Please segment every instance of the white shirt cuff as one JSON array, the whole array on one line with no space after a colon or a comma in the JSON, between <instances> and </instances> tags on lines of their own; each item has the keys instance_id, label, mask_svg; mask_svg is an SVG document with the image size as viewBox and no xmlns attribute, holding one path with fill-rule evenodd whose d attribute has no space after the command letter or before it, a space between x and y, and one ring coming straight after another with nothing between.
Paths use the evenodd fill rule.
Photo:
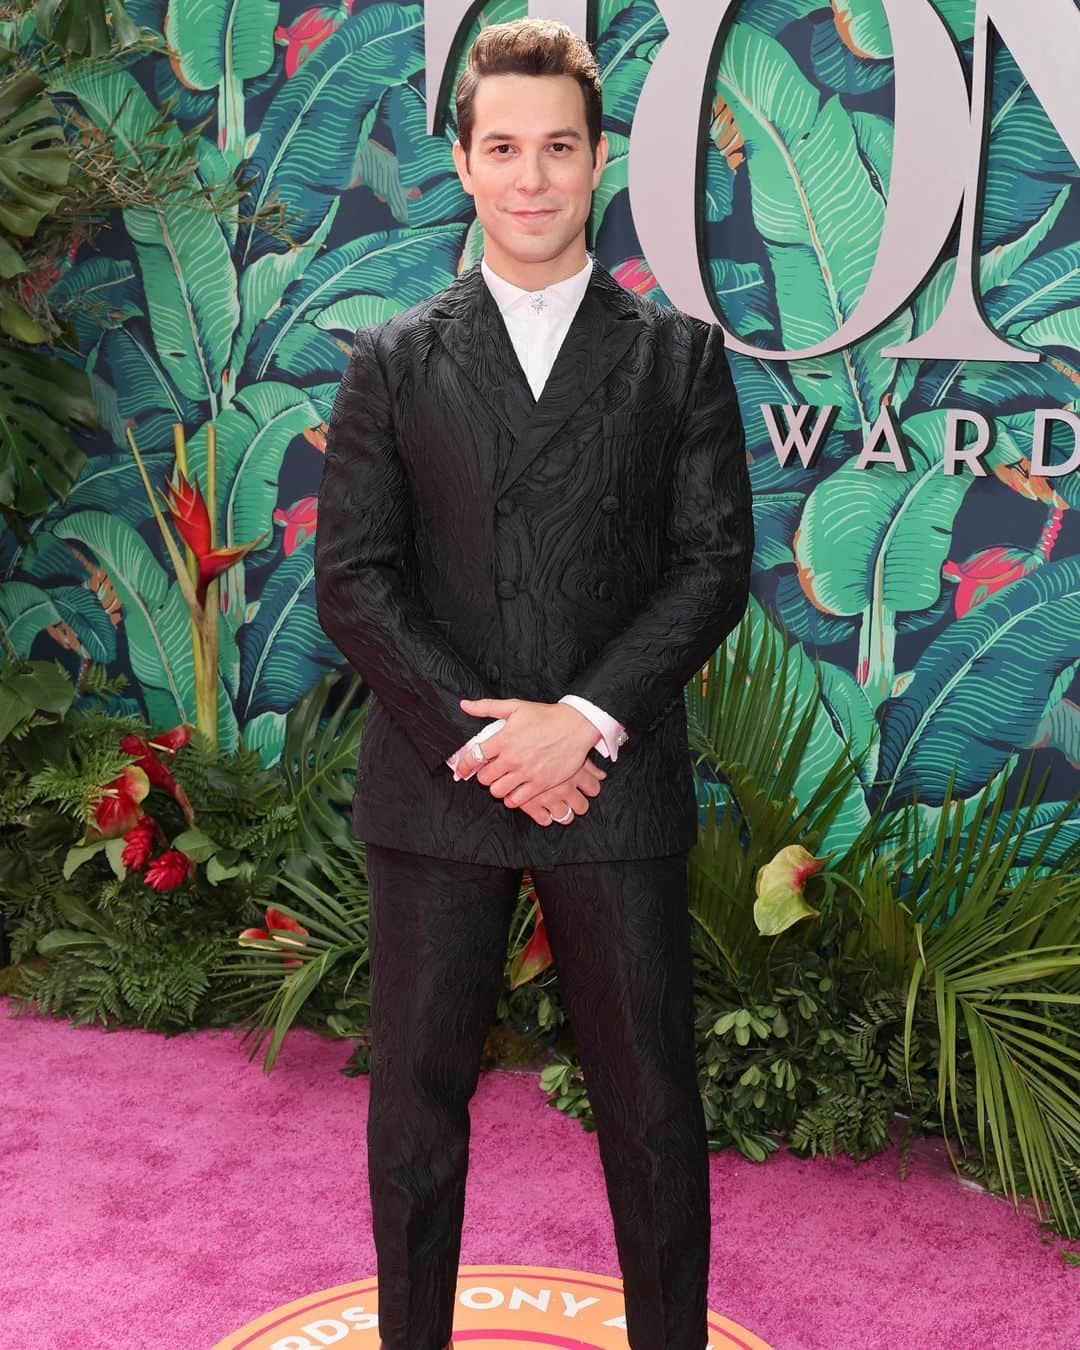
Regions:
<instances>
[{"instance_id":1,"label":"white shirt cuff","mask_svg":"<svg viewBox=\"0 0 1080 1350\"><path fill-rule=\"evenodd\" d=\"M579 696L569 694L561 697L558 701L571 705L584 715L598 730L600 737L593 747L613 761L617 760L618 748L629 739L623 725L596 705Z\"/></svg>"}]
</instances>

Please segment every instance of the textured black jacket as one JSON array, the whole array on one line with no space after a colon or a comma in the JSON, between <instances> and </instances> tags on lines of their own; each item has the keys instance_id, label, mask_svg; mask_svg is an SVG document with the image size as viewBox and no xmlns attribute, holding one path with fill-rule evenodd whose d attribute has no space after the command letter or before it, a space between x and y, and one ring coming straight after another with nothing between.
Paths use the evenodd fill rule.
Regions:
<instances>
[{"instance_id":1,"label":"textured black jacket","mask_svg":"<svg viewBox=\"0 0 1080 1350\"><path fill-rule=\"evenodd\" d=\"M478 261L441 292L371 327L360 327L330 416L314 550L319 623L372 690L358 763L351 831L359 839L430 855L512 867L655 856L692 846L699 822L686 731L683 688L737 623L747 602L754 529L743 430L720 327L626 291L598 261L539 400L535 400ZM608 775L586 812L567 825L540 826L521 810L508 808L475 778L456 783L444 759L491 719L464 713L458 699L492 697L554 702L566 692L581 695L624 723L629 737L614 762L589 750Z\"/></svg>"}]
</instances>

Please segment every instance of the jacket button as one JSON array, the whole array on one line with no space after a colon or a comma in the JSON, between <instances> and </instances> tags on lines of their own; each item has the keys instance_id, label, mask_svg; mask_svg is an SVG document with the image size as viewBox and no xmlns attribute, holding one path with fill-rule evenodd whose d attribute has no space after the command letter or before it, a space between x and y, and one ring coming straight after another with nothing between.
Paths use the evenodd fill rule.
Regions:
<instances>
[{"instance_id":1,"label":"jacket button","mask_svg":"<svg viewBox=\"0 0 1080 1350\"><path fill-rule=\"evenodd\" d=\"M489 680L493 682L498 682L501 676L501 671L499 666L494 663L489 663L486 668L486 673Z\"/></svg>"},{"instance_id":2,"label":"jacket button","mask_svg":"<svg viewBox=\"0 0 1080 1350\"><path fill-rule=\"evenodd\" d=\"M503 598L513 598L517 592L517 588L513 582L507 579L502 579L497 583L496 590L498 595Z\"/></svg>"},{"instance_id":3,"label":"jacket button","mask_svg":"<svg viewBox=\"0 0 1080 1350\"><path fill-rule=\"evenodd\" d=\"M619 505L619 497L612 495L607 495L601 498L600 503L601 510L607 513L612 513L618 509Z\"/></svg>"},{"instance_id":4,"label":"jacket button","mask_svg":"<svg viewBox=\"0 0 1080 1350\"><path fill-rule=\"evenodd\" d=\"M505 497L500 497L496 504L496 508L499 514L506 516L512 513L515 509L514 502Z\"/></svg>"},{"instance_id":5,"label":"jacket button","mask_svg":"<svg viewBox=\"0 0 1080 1350\"><path fill-rule=\"evenodd\" d=\"M611 597L611 586L607 580L601 580L596 587L595 594L598 599L605 600Z\"/></svg>"}]
</instances>

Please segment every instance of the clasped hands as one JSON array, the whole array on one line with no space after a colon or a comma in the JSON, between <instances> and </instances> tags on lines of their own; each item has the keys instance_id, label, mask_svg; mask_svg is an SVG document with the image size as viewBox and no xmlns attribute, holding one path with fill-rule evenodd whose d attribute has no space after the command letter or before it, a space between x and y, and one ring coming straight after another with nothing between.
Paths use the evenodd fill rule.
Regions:
<instances>
[{"instance_id":1,"label":"clasped hands","mask_svg":"<svg viewBox=\"0 0 1080 1350\"><path fill-rule=\"evenodd\" d=\"M506 718L506 725L480 743L485 760L476 762L461 755L456 771L461 778L476 778L509 808L524 810L536 823L546 827L569 809L574 813L559 824L569 824L588 809L589 798L599 795L601 783L607 774L586 757L589 749L597 742L597 728L575 708L565 703L552 704L514 699L461 699L462 710L485 719Z\"/></svg>"}]
</instances>

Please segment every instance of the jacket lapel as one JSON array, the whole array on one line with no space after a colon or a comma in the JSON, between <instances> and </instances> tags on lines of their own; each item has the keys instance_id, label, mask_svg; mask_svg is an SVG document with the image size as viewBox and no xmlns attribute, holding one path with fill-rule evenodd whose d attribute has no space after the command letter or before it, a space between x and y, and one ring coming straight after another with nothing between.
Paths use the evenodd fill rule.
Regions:
<instances>
[{"instance_id":1,"label":"jacket lapel","mask_svg":"<svg viewBox=\"0 0 1080 1350\"><path fill-rule=\"evenodd\" d=\"M441 292L427 315L442 344L513 437L513 446L496 489L500 494L514 481L622 358L645 325L636 301L595 259L592 275L538 400L534 398L497 304L486 283L478 261Z\"/></svg>"}]
</instances>

